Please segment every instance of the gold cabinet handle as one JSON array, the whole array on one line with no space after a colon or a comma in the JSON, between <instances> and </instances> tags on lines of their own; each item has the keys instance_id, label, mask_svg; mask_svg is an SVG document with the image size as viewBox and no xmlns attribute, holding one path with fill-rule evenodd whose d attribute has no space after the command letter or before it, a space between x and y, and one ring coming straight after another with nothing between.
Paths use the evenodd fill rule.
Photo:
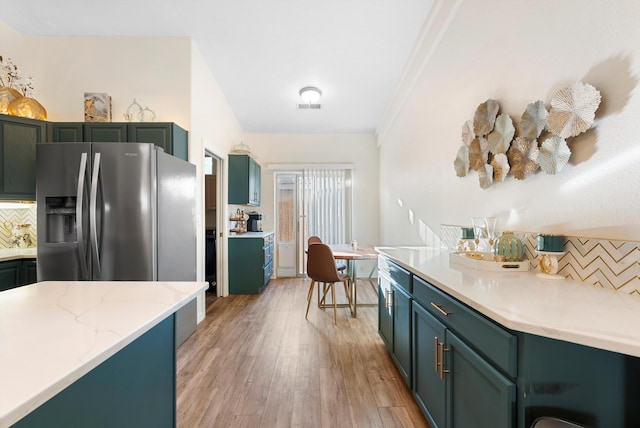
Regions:
<instances>
[{"instance_id":1,"label":"gold cabinet handle","mask_svg":"<svg viewBox=\"0 0 640 428\"><path fill-rule=\"evenodd\" d=\"M440 369L440 379L444 379L444 374L447 374L451 371L444 369L444 352L450 351L449 350L449 348L445 348L444 343L439 343L440 354L439 357L440 361L439 365Z\"/></svg>"},{"instance_id":2,"label":"gold cabinet handle","mask_svg":"<svg viewBox=\"0 0 640 428\"><path fill-rule=\"evenodd\" d=\"M436 335L434 338L434 371L437 372L438 372L439 365L438 358L438 351L439 345L438 338Z\"/></svg>"},{"instance_id":3,"label":"gold cabinet handle","mask_svg":"<svg viewBox=\"0 0 640 428\"><path fill-rule=\"evenodd\" d=\"M388 309L391 307L391 301L390 303L391 298L391 294L389 289L386 289L385 292L385 308Z\"/></svg>"},{"instance_id":4,"label":"gold cabinet handle","mask_svg":"<svg viewBox=\"0 0 640 428\"><path fill-rule=\"evenodd\" d=\"M442 307L442 305L436 304L433 302L431 302L431 306L432 306L442 314L442 315L447 316L451 314L451 312L449 312L445 311Z\"/></svg>"}]
</instances>

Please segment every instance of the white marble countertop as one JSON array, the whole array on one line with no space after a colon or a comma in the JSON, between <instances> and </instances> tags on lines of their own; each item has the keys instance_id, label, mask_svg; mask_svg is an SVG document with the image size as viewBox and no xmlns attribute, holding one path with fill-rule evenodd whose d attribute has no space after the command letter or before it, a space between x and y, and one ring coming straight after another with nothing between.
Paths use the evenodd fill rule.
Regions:
<instances>
[{"instance_id":1,"label":"white marble countertop","mask_svg":"<svg viewBox=\"0 0 640 428\"><path fill-rule=\"evenodd\" d=\"M267 236L271 235L275 232L271 231L263 231L261 232L248 232L240 234L231 233L229 234L229 238L263 238Z\"/></svg>"},{"instance_id":2,"label":"white marble countertop","mask_svg":"<svg viewBox=\"0 0 640 428\"><path fill-rule=\"evenodd\" d=\"M42 282L0 292L0 427L10 426L122 349L190 301L207 288L207 282Z\"/></svg>"},{"instance_id":3,"label":"white marble countertop","mask_svg":"<svg viewBox=\"0 0 640 428\"><path fill-rule=\"evenodd\" d=\"M575 281L544 279L536 276L536 271L522 272L493 272L458 266L450 267L449 252L441 249L418 247L404 247L390 248L378 247L378 252L394 260L399 264L464 303L509 329L571 342L634 356L640 356L640 297Z\"/></svg>"},{"instance_id":4,"label":"white marble countertop","mask_svg":"<svg viewBox=\"0 0 640 428\"><path fill-rule=\"evenodd\" d=\"M5 261L9 261L19 259L35 259L37 256L37 250L36 246L31 248L0 248L0 262Z\"/></svg>"}]
</instances>

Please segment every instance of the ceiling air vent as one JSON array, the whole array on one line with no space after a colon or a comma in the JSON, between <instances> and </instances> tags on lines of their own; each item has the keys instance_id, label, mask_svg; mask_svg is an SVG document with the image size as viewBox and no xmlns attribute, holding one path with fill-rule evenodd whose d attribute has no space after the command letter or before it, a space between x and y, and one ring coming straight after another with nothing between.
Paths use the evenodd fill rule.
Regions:
<instances>
[{"instance_id":1,"label":"ceiling air vent","mask_svg":"<svg viewBox=\"0 0 640 428\"><path fill-rule=\"evenodd\" d=\"M296 106L298 106L298 109L308 110L321 109L321 104L317 103L300 103Z\"/></svg>"}]
</instances>

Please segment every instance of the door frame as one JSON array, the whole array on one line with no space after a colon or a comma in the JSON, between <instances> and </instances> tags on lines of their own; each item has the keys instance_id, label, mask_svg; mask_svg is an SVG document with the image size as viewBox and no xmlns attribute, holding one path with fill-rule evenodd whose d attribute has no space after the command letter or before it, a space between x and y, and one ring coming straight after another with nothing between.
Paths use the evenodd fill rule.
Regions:
<instances>
[{"instance_id":1,"label":"door frame","mask_svg":"<svg viewBox=\"0 0 640 428\"><path fill-rule=\"evenodd\" d=\"M226 175L224 171L225 165L224 158L205 148L204 151L204 157L210 157L213 161L213 170L216 176L216 217L215 221L216 227L216 296L219 297L228 295L228 283L226 279L227 272L226 267L226 236L224 233L227 227L225 220L226 206L223 207L224 196L223 192ZM202 253L206 264L206 233L203 242L203 249ZM206 219L203 223L204 228L206 231ZM205 197L204 192L205 190L203 185L203 202ZM206 267L202 270L206 271ZM205 175L203 170L203 176Z\"/></svg>"},{"instance_id":2,"label":"door frame","mask_svg":"<svg viewBox=\"0 0 640 428\"><path fill-rule=\"evenodd\" d=\"M278 268L280 257L279 244L280 246L279 233L280 216L279 205L279 191L278 182L279 176L294 176L293 209L293 217L292 221L294 226L294 232L293 242L295 246L295 264L294 268L295 272L292 277L303 277L304 273L300 263L300 259L299 255L302 243L300 224L299 199L299 178L303 172L298 170L284 170L280 171L276 171L274 175L274 197L276 218L275 221L275 233L276 235L275 244L277 248L277 253L276 278L281 276Z\"/></svg>"}]
</instances>

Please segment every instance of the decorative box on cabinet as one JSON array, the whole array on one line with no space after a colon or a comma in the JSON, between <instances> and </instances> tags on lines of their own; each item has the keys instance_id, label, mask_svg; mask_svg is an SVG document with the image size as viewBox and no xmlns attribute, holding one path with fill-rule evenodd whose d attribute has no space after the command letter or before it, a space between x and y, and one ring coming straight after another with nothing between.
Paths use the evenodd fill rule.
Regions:
<instances>
[{"instance_id":1,"label":"decorative box on cabinet","mask_svg":"<svg viewBox=\"0 0 640 428\"><path fill-rule=\"evenodd\" d=\"M273 272L273 232L262 237L230 237L228 241L229 263L229 294L257 294L261 292L268 283Z\"/></svg>"},{"instance_id":2,"label":"decorative box on cabinet","mask_svg":"<svg viewBox=\"0 0 640 428\"><path fill-rule=\"evenodd\" d=\"M228 200L229 204L260 206L261 176L261 167L254 159L247 155L242 155L230 154L228 172L229 179L228 190Z\"/></svg>"},{"instance_id":3,"label":"decorative box on cabinet","mask_svg":"<svg viewBox=\"0 0 640 428\"><path fill-rule=\"evenodd\" d=\"M36 156L35 145L43 140L46 136L46 122L37 120L0 115L0 200L29 200L34 201L36 196L35 163Z\"/></svg>"},{"instance_id":4,"label":"decorative box on cabinet","mask_svg":"<svg viewBox=\"0 0 640 428\"><path fill-rule=\"evenodd\" d=\"M205 209L212 210L216 209L216 195L217 197L216 190L217 190L216 185L216 175L205 175Z\"/></svg>"}]
</instances>

